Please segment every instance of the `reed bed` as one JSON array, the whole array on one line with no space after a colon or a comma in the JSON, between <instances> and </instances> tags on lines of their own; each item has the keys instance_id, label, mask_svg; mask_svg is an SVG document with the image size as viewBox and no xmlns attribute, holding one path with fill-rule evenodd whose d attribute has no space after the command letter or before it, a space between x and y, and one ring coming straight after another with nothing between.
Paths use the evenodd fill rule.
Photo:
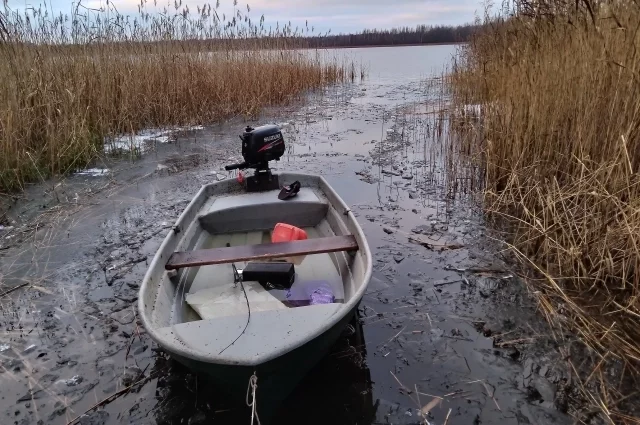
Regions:
<instances>
[{"instance_id":1,"label":"reed bed","mask_svg":"<svg viewBox=\"0 0 640 425\"><path fill-rule=\"evenodd\" d=\"M137 17L121 14L107 1L107 7L98 11L74 2L74 13L56 15L47 9L10 10L5 1L5 10L0 12L0 192L22 189L26 183L82 168L103 153L105 137L132 132L145 128L210 123L238 115L253 116L266 106L285 104L305 92L355 77L355 67L347 62L293 50L304 30L284 26L273 29L264 27L264 16L254 23L249 16L250 8L240 9L235 0L233 17L218 13L219 3L214 7L206 4L193 11L177 2L172 9L148 10L144 0L139 4Z\"/></svg>"},{"instance_id":2,"label":"reed bed","mask_svg":"<svg viewBox=\"0 0 640 425\"><path fill-rule=\"evenodd\" d=\"M478 110L478 115L452 120L459 151L464 152L483 170L484 207L503 234L510 250L536 273L531 281L542 308L560 336L570 327L587 346L593 370L579 382L585 399L595 407L584 418L599 413L607 423L640 423L632 413L638 413L637 394L640 359L640 63L640 5L633 1L537 1L515 0L501 17L487 17L485 29L464 48L449 77L457 111Z\"/></svg>"}]
</instances>

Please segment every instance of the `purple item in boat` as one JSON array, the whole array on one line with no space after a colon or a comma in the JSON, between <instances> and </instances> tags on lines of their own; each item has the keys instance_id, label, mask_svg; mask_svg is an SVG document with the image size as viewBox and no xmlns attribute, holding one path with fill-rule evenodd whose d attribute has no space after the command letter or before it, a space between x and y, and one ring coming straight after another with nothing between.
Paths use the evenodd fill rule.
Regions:
<instances>
[{"instance_id":1,"label":"purple item in boat","mask_svg":"<svg viewBox=\"0 0 640 425\"><path fill-rule=\"evenodd\" d=\"M332 290L330 286L326 282L322 282L322 285L317 287L313 292L311 292L309 297L311 305L324 304L329 304L334 302L335 298Z\"/></svg>"},{"instance_id":2,"label":"purple item in boat","mask_svg":"<svg viewBox=\"0 0 640 425\"><path fill-rule=\"evenodd\" d=\"M295 282L287 293L286 297L293 305L297 305L299 306L306 305L329 304L335 302L335 297L331 285L326 281L316 280L318 281L311 281Z\"/></svg>"}]
</instances>

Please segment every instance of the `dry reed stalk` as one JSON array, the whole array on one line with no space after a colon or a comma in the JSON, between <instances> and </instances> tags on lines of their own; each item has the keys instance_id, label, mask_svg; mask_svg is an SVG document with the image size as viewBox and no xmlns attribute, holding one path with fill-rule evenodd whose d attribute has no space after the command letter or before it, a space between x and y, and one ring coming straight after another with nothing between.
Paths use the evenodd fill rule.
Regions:
<instances>
[{"instance_id":1,"label":"dry reed stalk","mask_svg":"<svg viewBox=\"0 0 640 425\"><path fill-rule=\"evenodd\" d=\"M587 1L515 0L510 17L487 17L485 31L476 36L457 59L447 80L453 93L452 148L484 172L480 177L485 188L484 206L494 225L506 234L511 252L544 279L532 280L544 315L560 329L570 324L594 355L593 372L584 385L585 396L606 419L636 424L631 397L618 396L620 403L611 402L624 377L612 378L601 372L605 365L620 364L628 378L640 375L640 195L640 42L640 5L632 1ZM586 385L594 377L602 377L598 385ZM468 105L477 105L478 113L471 116ZM452 167L453 174L461 167Z\"/></svg>"},{"instance_id":2,"label":"dry reed stalk","mask_svg":"<svg viewBox=\"0 0 640 425\"><path fill-rule=\"evenodd\" d=\"M176 1L175 10L161 14L147 8L142 2L137 17L121 15L109 2L106 9L94 10L76 2L73 14L64 15L40 8L18 12L11 10L5 1L4 11L0 11L0 190L22 189L25 183L83 167L103 153L105 136L128 134L144 128L198 124L219 121L237 115L254 116L265 106L285 104L308 91L351 78L356 79L355 64L314 53L303 54L291 49L299 44L300 30L285 25L274 31L264 26L264 16L257 22L238 9L233 17L222 17L209 5L199 6L196 14Z\"/></svg>"}]
</instances>

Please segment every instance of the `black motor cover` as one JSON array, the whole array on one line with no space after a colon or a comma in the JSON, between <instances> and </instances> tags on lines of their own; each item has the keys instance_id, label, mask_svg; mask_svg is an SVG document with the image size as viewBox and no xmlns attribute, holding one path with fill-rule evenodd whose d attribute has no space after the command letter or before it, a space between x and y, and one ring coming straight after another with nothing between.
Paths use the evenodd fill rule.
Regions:
<instances>
[{"instance_id":1,"label":"black motor cover","mask_svg":"<svg viewBox=\"0 0 640 425\"><path fill-rule=\"evenodd\" d=\"M240 137L242 141L242 156L247 164L252 165L263 163L273 160L278 160L285 152L285 143L280 128L275 125L265 125L255 128L247 127L244 132Z\"/></svg>"}]
</instances>

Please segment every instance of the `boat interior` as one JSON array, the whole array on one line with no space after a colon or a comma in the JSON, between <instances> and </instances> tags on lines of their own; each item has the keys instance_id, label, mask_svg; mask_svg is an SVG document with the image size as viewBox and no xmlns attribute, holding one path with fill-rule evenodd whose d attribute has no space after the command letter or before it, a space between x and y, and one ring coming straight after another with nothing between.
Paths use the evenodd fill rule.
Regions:
<instances>
[{"instance_id":1,"label":"boat interior","mask_svg":"<svg viewBox=\"0 0 640 425\"><path fill-rule=\"evenodd\" d=\"M161 337L172 339L201 354L218 355L223 353L239 362L304 339L315 329L322 327L337 315L344 314L343 308L365 282L364 277L368 260L360 250L317 253L270 260L294 262L295 278L290 289L273 289L257 282L236 282L234 268L242 270L247 264L247 260L180 268L176 273L164 272L156 287L157 291L151 313L152 319ZM295 198L285 201L277 200L277 190L259 193L207 194L190 223L185 223L185 229L175 251L190 251L271 243L273 227L280 222L300 227L306 231L309 240L354 234L357 226L344 211L337 211L333 204L318 187L303 187Z\"/></svg>"}]
</instances>

